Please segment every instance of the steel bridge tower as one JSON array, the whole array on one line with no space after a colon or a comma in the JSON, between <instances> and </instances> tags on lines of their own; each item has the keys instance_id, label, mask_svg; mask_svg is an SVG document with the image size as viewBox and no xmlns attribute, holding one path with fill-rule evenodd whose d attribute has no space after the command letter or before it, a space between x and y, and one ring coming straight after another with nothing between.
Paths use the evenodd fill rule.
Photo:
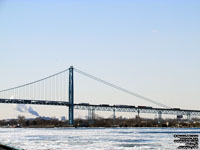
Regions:
<instances>
[{"instance_id":1,"label":"steel bridge tower","mask_svg":"<svg viewBox=\"0 0 200 150\"><path fill-rule=\"evenodd\" d=\"M72 65L69 69L69 114L68 112L69 116L69 125L73 126L74 124L74 82L73 73L74 69Z\"/></svg>"}]
</instances>

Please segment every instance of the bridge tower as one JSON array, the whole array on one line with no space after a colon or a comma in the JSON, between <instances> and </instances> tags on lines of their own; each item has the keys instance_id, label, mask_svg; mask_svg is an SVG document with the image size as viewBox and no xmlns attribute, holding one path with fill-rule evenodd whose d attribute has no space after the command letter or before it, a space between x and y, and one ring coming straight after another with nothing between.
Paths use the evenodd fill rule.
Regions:
<instances>
[{"instance_id":1,"label":"bridge tower","mask_svg":"<svg viewBox=\"0 0 200 150\"><path fill-rule=\"evenodd\" d=\"M73 127L74 123L74 83L73 72L74 70L72 65L69 69L69 125L72 125Z\"/></svg>"}]
</instances>

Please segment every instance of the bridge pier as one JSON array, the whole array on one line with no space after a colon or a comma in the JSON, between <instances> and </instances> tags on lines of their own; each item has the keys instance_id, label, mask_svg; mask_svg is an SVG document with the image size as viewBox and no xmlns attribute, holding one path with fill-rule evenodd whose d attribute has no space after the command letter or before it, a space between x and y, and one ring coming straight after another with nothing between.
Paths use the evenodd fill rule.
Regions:
<instances>
[{"instance_id":1,"label":"bridge pier","mask_svg":"<svg viewBox=\"0 0 200 150\"><path fill-rule=\"evenodd\" d=\"M93 109L88 109L88 119L89 123L92 123L95 118L95 109L91 108Z\"/></svg>"},{"instance_id":2,"label":"bridge pier","mask_svg":"<svg viewBox=\"0 0 200 150\"><path fill-rule=\"evenodd\" d=\"M137 117L140 118L140 114L139 116L140 112L138 109L137 113L138 113Z\"/></svg>"},{"instance_id":3,"label":"bridge pier","mask_svg":"<svg viewBox=\"0 0 200 150\"><path fill-rule=\"evenodd\" d=\"M160 123L162 119L162 112L160 110L158 113L158 123Z\"/></svg>"},{"instance_id":4,"label":"bridge pier","mask_svg":"<svg viewBox=\"0 0 200 150\"><path fill-rule=\"evenodd\" d=\"M115 114L115 109L113 109L113 125L115 126L116 115Z\"/></svg>"},{"instance_id":5,"label":"bridge pier","mask_svg":"<svg viewBox=\"0 0 200 150\"><path fill-rule=\"evenodd\" d=\"M69 69L69 125L72 126L74 125L74 86L73 71L73 67L72 65Z\"/></svg>"},{"instance_id":6,"label":"bridge pier","mask_svg":"<svg viewBox=\"0 0 200 150\"><path fill-rule=\"evenodd\" d=\"M140 110L138 108L136 118L137 126L140 126L141 121L140 118Z\"/></svg>"},{"instance_id":7,"label":"bridge pier","mask_svg":"<svg viewBox=\"0 0 200 150\"><path fill-rule=\"evenodd\" d=\"M88 120L89 124L93 123L93 122L95 118L95 109L92 108L91 110L89 107L88 112Z\"/></svg>"},{"instance_id":8,"label":"bridge pier","mask_svg":"<svg viewBox=\"0 0 200 150\"><path fill-rule=\"evenodd\" d=\"M191 119L191 114L189 112L187 115L187 120L190 121Z\"/></svg>"}]
</instances>

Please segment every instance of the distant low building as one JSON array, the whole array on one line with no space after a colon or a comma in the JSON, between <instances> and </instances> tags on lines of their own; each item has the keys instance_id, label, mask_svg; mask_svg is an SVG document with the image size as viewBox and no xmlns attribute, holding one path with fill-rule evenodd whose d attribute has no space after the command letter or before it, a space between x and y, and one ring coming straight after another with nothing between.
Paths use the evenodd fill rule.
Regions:
<instances>
[{"instance_id":1,"label":"distant low building","mask_svg":"<svg viewBox=\"0 0 200 150\"><path fill-rule=\"evenodd\" d=\"M65 121L66 120L65 116L62 116L61 119L61 121Z\"/></svg>"}]
</instances>

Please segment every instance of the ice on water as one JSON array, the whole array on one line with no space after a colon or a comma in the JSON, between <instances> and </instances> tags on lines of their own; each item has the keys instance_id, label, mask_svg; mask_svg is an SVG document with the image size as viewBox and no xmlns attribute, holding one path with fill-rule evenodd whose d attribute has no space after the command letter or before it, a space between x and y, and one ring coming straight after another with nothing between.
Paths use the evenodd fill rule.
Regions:
<instances>
[{"instance_id":1,"label":"ice on water","mask_svg":"<svg viewBox=\"0 0 200 150\"><path fill-rule=\"evenodd\" d=\"M189 133L195 133L200 135L200 129L189 129L167 128L58 128L40 129L36 129L26 128L28 129L20 128L0 128L0 143L6 144L20 149L29 150L98 150L102 149L107 150L131 150L156 149L160 150L165 149L176 149L177 145L173 143L174 138L174 134Z\"/></svg>"}]
</instances>

